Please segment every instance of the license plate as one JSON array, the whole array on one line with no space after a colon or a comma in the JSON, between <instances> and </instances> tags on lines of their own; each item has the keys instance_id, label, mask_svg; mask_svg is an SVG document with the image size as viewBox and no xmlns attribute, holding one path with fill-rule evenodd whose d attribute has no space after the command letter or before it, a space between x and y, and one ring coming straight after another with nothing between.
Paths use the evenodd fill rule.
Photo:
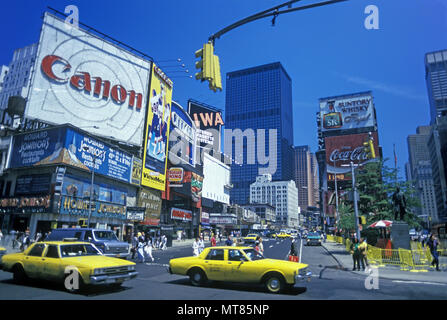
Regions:
<instances>
[{"instance_id":1,"label":"license plate","mask_svg":"<svg viewBox=\"0 0 447 320\"><path fill-rule=\"evenodd\" d=\"M122 255L118 254L115 256L119 258L119 257Z\"/></svg>"}]
</instances>

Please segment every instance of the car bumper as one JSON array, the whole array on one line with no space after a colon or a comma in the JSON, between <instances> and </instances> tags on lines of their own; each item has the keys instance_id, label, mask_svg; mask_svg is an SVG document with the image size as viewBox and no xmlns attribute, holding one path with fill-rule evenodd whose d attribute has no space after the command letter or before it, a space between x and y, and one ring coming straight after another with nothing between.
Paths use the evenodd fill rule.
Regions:
<instances>
[{"instance_id":1,"label":"car bumper","mask_svg":"<svg viewBox=\"0 0 447 320\"><path fill-rule=\"evenodd\" d=\"M96 285L103 284L108 284L117 283L129 280L135 278L138 274L138 272L134 271L135 272L130 272L125 274L115 275L98 275L90 276L90 284Z\"/></svg>"},{"instance_id":2,"label":"car bumper","mask_svg":"<svg viewBox=\"0 0 447 320\"><path fill-rule=\"evenodd\" d=\"M130 256L131 255L127 252L115 253L109 252L105 252L107 253L103 253L104 256L117 258L128 259Z\"/></svg>"},{"instance_id":3,"label":"car bumper","mask_svg":"<svg viewBox=\"0 0 447 320\"><path fill-rule=\"evenodd\" d=\"M311 240L312 241L307 241L307 243L305 244L310 245L321 245L321 241Z\"/></svg>"},{"instance_id":4,"label":"car bumper","mask_svg":"<svg viewBox=\"0 0 447 320\"><path fill-rule=\"evenodd\" d=\"M305 286L311 281L312 273L313 272L308 271L305 275L301 275L301 274L295 276L295 283L296 285Z\"/></svg>"}]
</instances>

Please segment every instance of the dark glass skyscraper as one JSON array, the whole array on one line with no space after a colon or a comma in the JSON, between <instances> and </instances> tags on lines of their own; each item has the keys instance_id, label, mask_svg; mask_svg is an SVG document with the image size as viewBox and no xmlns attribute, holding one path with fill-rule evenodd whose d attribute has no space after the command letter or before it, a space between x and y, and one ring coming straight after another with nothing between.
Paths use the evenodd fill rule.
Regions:
<instances>
[{"instance_id":1,"label":"dark glass skyscraper","mask_svg":"<svg viewBox=\"0 0 447 320\"><path fill-rule=\"evenodd\" d=\"M435 52L427 53L425 57L426 79L428 94L430 105L430 109L431 123L432 125L436 123L435 118L441 116L447 116L447 49Z\"/></svg>"},{"instance_id":2,"label":"dark glass skyscraper","mask_svg":"<svg viewBox=\"0 0 447 320\"><path fill-rule=\"evenodd\" d=\"M226 129L239 129L243 131L250 129L254 130L255 134L257 129L266 129L265 148L265 155L269 154L269 140L268 129L277 129L276 155L277 165L276 171L272 175L273 180L293 180L292 158L293 154L293 126L292 103L292 88L291 79L281 64L277 62L227 73L226 82L226 119L225 123ZM256 146L255 150L256 164L247 164L247 150L250 151L244 138L243 151L244 162L242 166L232 163L231 168L231 179L233 186L230 196L232 202L240 204L248 203L249 199L250 184L254 182L259 173L259 168L268 166L259 164L257 156L258 140L256 137ZM235 154L235 143L233 137L233 159Z\"/></svg>"}]
</instances>

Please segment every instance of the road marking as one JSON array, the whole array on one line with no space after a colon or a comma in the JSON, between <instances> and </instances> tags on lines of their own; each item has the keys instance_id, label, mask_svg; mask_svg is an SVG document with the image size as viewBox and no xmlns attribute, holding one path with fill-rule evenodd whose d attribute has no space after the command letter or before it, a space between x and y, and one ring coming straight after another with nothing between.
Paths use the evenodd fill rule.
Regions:
<instances>
[{"instance_id":1,"label":"road marking","mask_svg":"<svg viewBox=\"0 0 447 320\"><path fill-rule=\"evenodd\" d=\"M169 264L153 263L145 263L145 265L152 266L159 266L168 267L169 265Z\"/></svg>"},{"instance_id":2,"label":"road marking","mask_svg":"<svg viewBox=\"0 0 447 320\"><path fill-rule=\"evenodd\" d=\"M427 284L434 285L447 286L447 284L443 283L430 282L424 281L414 281L408 280L410 281L398 280L393 280L392 282L400 283L417 284Z\"/></svg>"},{"instance_id":3,"label":"road marking","mask_svg":"<svg viewBox=\"0 0 447 320\"><path fill-rule=\"evenodd\" d=\"M273 246L274 245L270 245L269 248L272 248Z\"/></svg>"}]
</instances>

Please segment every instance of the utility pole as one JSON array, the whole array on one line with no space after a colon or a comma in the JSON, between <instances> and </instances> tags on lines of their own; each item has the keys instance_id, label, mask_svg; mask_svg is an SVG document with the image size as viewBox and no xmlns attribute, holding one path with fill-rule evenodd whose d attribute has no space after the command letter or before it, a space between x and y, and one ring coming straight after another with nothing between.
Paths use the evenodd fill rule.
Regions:
<instances>
[{"instance_id":1,"label":"utility pole","mask_svg":"<svg viewBox=\"0 0 447 320\"><path fill-rule=\"evenodd\" d=\"M352 182L353 194L355 217L355 224L356 236L359 241L360 239L360 232L359 227L358 212L357 193L355 177L355 173L354 164L352 161L350 162L352 177Z\"/></svg>"}]
</instances>

